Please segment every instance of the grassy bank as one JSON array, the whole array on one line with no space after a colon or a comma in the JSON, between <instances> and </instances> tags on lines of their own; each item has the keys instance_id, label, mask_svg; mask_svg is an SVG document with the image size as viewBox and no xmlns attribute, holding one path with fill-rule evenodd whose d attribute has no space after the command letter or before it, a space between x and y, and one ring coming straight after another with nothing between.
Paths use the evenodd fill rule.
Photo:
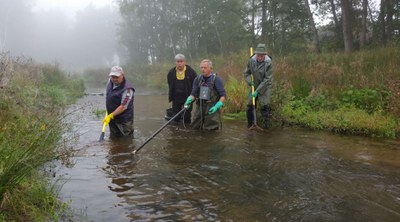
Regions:
<instances>
[{"instance_id":1,"label":"grassy bank","mask_svg":"<svg viewBox=\"0 0 400 222\"><path fill-rule=\"evenodd\" d=\"M400 113L400 70L400 47L391 47L358 52L351 54L340 53L291 55L285 57L273 56L274 72L274 82L272 100L272 115L273 125L290 124L315 129L351 134L393 138L399 137L400 129L399 125ZM228 99L224 108L224 113L242 113L236 116L243 116L246 103L246 95L249 89L245 83L242 74L248 58L248 51L244 49L242 53L213 57L214 70L223 78L228 95ZM136 85L145 85L162 89L167 93L166 72L175 64L171 60L171 64L153 65L139 65L129 64L125 66L127 75ZM187 61L197 72L199 61Z\"/></svg>"},{"instance_id":2,"label":"grassy bank","mask_svg":"<svg viewBox=\"0 0 400 222\"><path fill-rule=\"evenodd\" d=\"M61 202L57 198L57 189L48 182L46 173L48 169L45 164L56 158L61 136L64 126L61 121L63 113L62 108L67 104L72 102L79 96L83 94L84 86L82 80L70 78L57 67L48 65L37 65L28 60L21 58L11 58L7 55L2 55L0 58L5 65L1 67L2 77L6 76L9 81L0 90L0 221L58 221L67 215L66 204Z\"/></svg>"}]
</instances>

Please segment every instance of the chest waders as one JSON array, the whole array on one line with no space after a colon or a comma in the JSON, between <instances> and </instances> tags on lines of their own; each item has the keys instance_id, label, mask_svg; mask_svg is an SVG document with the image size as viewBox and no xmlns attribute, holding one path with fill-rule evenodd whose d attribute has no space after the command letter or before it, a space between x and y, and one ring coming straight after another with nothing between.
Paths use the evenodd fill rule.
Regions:
<instances>
[{"instance_id":1,"label":"chest waders","mask_svg":"<svg viewBox=\"0 0 400 222\"><path fill-rule=\"evenodd\" d=\"M215 81L217 74L213 74L211 81L208 85L201 76L198 83L200 90L198 98L196 102L197 106L194 119L192 123L192 128L196 129L205 130L213 130L221 128L220 113L222 112L219 110L212 114L208 114L208 110L212 107L218 102L220 97L214 86L215 85Z\"/></svg>"}]
</instances>

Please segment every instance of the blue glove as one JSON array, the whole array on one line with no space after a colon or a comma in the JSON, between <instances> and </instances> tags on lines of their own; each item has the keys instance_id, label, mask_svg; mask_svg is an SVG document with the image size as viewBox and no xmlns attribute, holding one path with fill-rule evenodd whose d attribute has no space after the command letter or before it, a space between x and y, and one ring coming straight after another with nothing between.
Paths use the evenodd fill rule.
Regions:
<instances>
[{"instance_id":1,"label":"blue glove","mask_svg":"<svg viewBox=\"0 0 400 222\"><path fill-rule=\"evenodd\" d=\"M255 91L254 92L252 95L252 97L257 97L258 93L259 92Z\"/></svg>"},{"instance_id":2,"label":"blue glove","mask_svg":"<svg viewBox=\"0 0 400 222\"><path fill-rule=\"evenodd\" d=\"M219 101L214 105L214 106L210 108L208 113L209 115L213 114L220 109L223 105L223 103Z\"/></svg>"},{"instance_id":3,"label":"blue glove","mask_svg":"<svg viewBox=\"0 0 400 222\"><path fill-rule=\"evenodd\" d=\"M191 104L193 101L192 96L189 96L186 101L184 105L185 110L186 109L189 109L191 105Z\"/></svg>"}]
</instances>

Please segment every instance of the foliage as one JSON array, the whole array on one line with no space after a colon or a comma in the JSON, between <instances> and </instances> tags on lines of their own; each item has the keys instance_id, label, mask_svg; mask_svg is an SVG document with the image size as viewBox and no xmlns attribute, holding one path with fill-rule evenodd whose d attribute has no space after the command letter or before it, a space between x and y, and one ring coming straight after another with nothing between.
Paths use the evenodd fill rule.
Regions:
<instances>
[{"instance_id":1,"label":"foliage","mask_svg":"<svg viewBox=\"0 0 400 222\"><path fill-rule=\"evenodd\" d=\"M342 104L349 105L353 105L357 108L364 110L371 114L376 111L383 110L387 110L390 95L388 91L384 88L373 89L365 88L358 90L351 86L348 90L344 91L339 94L339 100Z\"/></svg>"},{"instance_id":2,"label":"foliage","mask_svg":"<svg viewBox=\"0 0 400 222\"><path fill-rule=\"evenodd\" d=\"M126 47L129 57L129 61L139 63L149 63L153 64L165 61L179 52L183 52L191 58L200 58L201 55L213 55L226 52L239 51L238 46L244 43L246 38L242 33L248 33L241 24L241 18L245 16L242 12L242 5L240 0L216 1L218 0L197 1L193 0L185 1L158 0L148 1L133 0L131 1L119 1L120 12L122 17L119 33L120 42Z\"/></svg>"},{"instance_id":3,"label":"foliage","mask_svg":"<svg viewBox=\"0 0 400 222\"><path fill-rule=\"evenodd\" d=\"M15 73L13 79L6 87L0 90L0 123L0 199L3 217L7 220L29 221L38 220L47 220L50 215L55 216L54 211L61 206L52 190L47 190L44 180L37 172L45 166L43 165L57 156L56 149L60 140L62 131L65 126L61 120L61 108L68 103L74 101L78 96L83 94L83 84L81 80L69 78L56 67L45 65L36 65L30 62L23 62L13 61ZM58 219L54 217L48 220L54 221Z\"/></svg>"},{"instance_id":4,"label":"foliage","mask_svg":"<svg viewBox=\"0 0 400 222\"><path fill-rule=\"evenodd\" d=\"M395 118L389 115L385 115L381 112L378 111L371 114L364 110L355 108L354 106L341 106L334 110L327 110L323 109L316 111L306 104L301 100L294 100L287 104L282 110L281 114L288 123L295 124L314 129L326 129L340 133L348 133L352 134L394 138L399 131L398 122Z\"/></svg>"},{"instance_id":5,"label":"foliage","mask_svg":"<svg viewBox=\"0 0 400 222\"><path fill-rule=\"evenodd\" d=\"M213 0L202 1L188 0L155 0L149 1L133 0L127 1L119 0L118 4L122 17L118 32L120 43L126 47L129 62L152 64L164 62L177 53L181 52L187 55L191 60L240 52L243 46L248 47L260 42L267 44L268 51L281 55L289 55L290 53L319 52L321 47L324 52L352 51L357 48L366 49L375 46L383 46L394 45L399 38L396 28L399 23L399 8L394 1L381 1L385 6L380 8L375 4L363 5L363 1L336 1L330 0L308 1L276 0L227 0L223 1ZM354 36L363 36L366 41L362 41ZM314 17L325 24L316 24ZM367 10L371 12L370 16L365 16Z\"/></svg>"},{"instance_id":6,"label":"foliage","mask_svg":"<svg viewBox=\"0 0 400 222\"><path fill-rule=\"evenodd\" d=\"M246 109L247 100L247 96L249 92L249 88L247 84L243 81L241 81L237 79L232 76L229 76L227 83L225 85L225 89L228 96L226 101L224 105L224 112L232 113L236 113L242 111Z\"/></svg>"},{"instance_id":7,"label":"foliage","mask_svg":"<svg viewBox=\"0 0 400 222\"><path fill-rule=\"evenodd\" d=\"M295 97L302 98L306 98L310 93L312 88L310 82L303 76L295 76L292 81L292 93Z\"/></svg>"},{"instance_id":8,"label":"foliage","mask_svg":"<svg viewBox=\"0 0 400 222\"><path fill-rule=\"evenodd\" d=\"M69 221L73 218L73 214L68 205L68 202L61 202L58 198L58 191L57 187L48 183L44 175L39 172L35 172L30 177L23 179L18 188L11 193L6 193L6 200L3 207L7 210L0 214L0 221Z\"/></svg>"}]
</instances>

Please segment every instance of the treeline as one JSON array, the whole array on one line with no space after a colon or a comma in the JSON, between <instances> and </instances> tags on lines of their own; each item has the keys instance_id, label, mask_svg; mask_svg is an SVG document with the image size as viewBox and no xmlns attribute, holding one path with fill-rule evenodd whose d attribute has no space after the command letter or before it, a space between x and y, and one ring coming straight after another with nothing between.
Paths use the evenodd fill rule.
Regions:
<instances>
[{"instance_id":1,"label":"treeline","mask_svg":"<svg viewBox=\"0 0 400 222\"><path fill-rule=\"evenodd\" d=\"M126 48L129 60L133 62L157 63L170 60L173 55L179 52L183 53L192 59L225 53L234 53L254 45L258 42L266 43L270 52L282 55L298 52L345 51L349 52L367 47L386 46L398 42L400 37L400 0L381 0L379 6L375 1L369 0L253 0L137 0L119 0L118 3L122 17L119 33L120 43Z\"/></svg>"}]
</instances>

